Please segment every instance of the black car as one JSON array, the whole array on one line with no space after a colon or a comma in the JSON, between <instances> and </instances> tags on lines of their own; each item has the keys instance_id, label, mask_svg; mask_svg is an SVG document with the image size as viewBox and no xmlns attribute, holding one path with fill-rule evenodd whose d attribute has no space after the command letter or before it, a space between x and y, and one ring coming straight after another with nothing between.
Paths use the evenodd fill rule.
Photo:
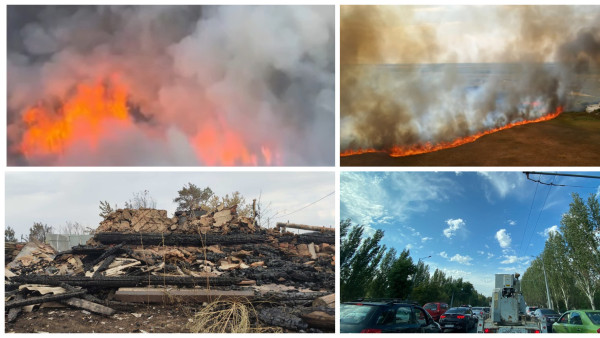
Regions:
<instances>
[{"instance_id":1,"label":"black car","mask_svg":"<svg viewBox=\"0 0 600 338\"><path fill-rule=\"evenodd\" d=\"M546 309L538 308L533 313L533 315L541 321L546 323L548 330L549 333L553 332L552 331L552 325L559 319L560 315L559 313L554 310L550 309Z\"/></svg>"},{"instance_id":2,"label":"black car","mask_svg":"<svg viewBox=\"0 0 600 338\"><path fill-rule=\"evenodd\" d=\"M442 331L449 330L455 330L467 332L472 328L476 327L478 319L474 316L470 308L464 307L450 308L445 314L440 317L439 323L441 327Z\"/></svg>"},{"instance_id":3,"label":"black car","mask_svg":"<svg viewBox=\"0 0 600 338\"><path fill-rule=\"evenodd\" d=\"M371 300L358 301L342 303L340 309L340 333L441 333L440 327L427 312L422 307L410 303L391 300Z\"/></svg>"}]
</instances>

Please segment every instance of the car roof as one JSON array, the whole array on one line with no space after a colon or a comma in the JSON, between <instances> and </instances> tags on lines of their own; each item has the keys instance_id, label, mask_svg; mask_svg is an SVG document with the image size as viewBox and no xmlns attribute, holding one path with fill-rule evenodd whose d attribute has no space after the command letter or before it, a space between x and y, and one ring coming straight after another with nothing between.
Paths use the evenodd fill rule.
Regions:
<instances>
[{"instance_id":1,"label":"car roof","mask_svg":"<svg viewBox=\"0 0 600 338\"><path fill-rule=\"evenodd\" d=\"M355 301L351 302L345 302L341 304L352 305L366 305L375 306L390 305L411 306L415 306L414 304L403 302L387 301L389 302L383 301Z\"/></svg>"}]
</instances>

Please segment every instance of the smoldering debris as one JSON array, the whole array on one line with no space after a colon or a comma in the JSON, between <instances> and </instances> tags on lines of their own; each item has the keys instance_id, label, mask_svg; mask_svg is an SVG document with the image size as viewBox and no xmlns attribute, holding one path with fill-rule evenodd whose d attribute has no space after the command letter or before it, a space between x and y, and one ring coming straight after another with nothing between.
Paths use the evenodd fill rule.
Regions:
<instances>
[{"instance_id":1,"label":"smoldering debris","mask_svg":"<svg viewBox=\"0 0 600 338\"><path fill-rule=\"evenodd\" d=\"M219 208L213 211L199 210L188 212L179 212L173 217L167 217L166 211L151 209L120 209L107 216L87 243L62 252L55 252L50 246L37 242L28 243L6 267L6 311L10 323L18 319L21 307L29 306L28 312L42 304L49 307L58 302L61 306L76 307L97 315L111 317L129 313L137 313L144 304L172 306L177 316L188 316L190 311L202 311L208 302L213 308L223 308L224 303L235 303L236 308L242 304L253 309L249 324L253 332L260 327L278 327L278 330L300 332L334 332L335 304L335 232L328 228L289 224L290 229L300 227L317 233L294 234L285 230L286 223L271 229L260 228L252 218L239 216L234 208ZM61 332L70 332L66 326ZM182 305L187 312L179 311Z\"/></svg>"},{"instance_id":2,"label":"smoldering debris","mask_svg":"<svg viewBox=\"0 0 600 338\"><path fill-rule=\"evenodd\" d=\"M386 6L341 6L341 154L367 149L391 152L395 148L403 148L448 142L520 121L535 120L558 111L585 110L585 103L571 93L590 92L600 96L600 28L597 24L600 14L598 6Z\"/></svg>"},{"instance_id":3,"label":"smoldering debris","mask_svg":"<svg viewBox=\"0 0 600 338\"><path fill-rule=\"evenodd\" d=\"M8 165L329 165L333 162L334 96L334 6L13 6L8 6ZM117 106L124 112L114 112Z\"/></svg>"}]
</instances>

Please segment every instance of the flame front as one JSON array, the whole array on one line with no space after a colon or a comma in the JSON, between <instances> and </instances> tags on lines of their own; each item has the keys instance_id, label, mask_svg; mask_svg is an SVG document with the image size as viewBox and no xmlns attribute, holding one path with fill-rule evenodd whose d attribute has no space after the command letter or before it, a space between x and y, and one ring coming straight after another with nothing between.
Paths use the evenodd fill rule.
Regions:
<instances>
[{"instance_id":1,"label":"flame front","mask_svg":"<svg viewBox=\"0 0 600 338\"><path fill-rule=\"evenodd\" d=\"M535 123L550 120L555 118L562 113L563 108L559 106L554 112L547 114L536 119L513 122L503 126L487 130L465 137L456 139L453 141L434 144L429 143L421 144L417 144L406 146L393 146L389 149L383 150L379 150L371 148L367 149L346 150L340 154L341 157L356 155L381 152L386 153L393 157L399 157L422 154L460 146L467 143L473 142L483 136L514 127L531 123Z\"/></svg>"},{"instance_id":2,"label":"flame front","mask_svg":"<svg viewBox=\"0 0 600 338\"><path fill-rule=\"evenodd\" d=\"M131 124L126 104L128 93L125 86L120 83L115 75L108 81L98 81L93 84L81 84L77 86L73 95L65 100L59 100L58 105L53 105L47 102L42 102L26 110L22 117L27 127L20 146L22 153L28 158L49 155L59 155L73 145L84 143L92 149L96 148L100 139L108 132L105 121L115 121L126 127Z\"/></svg>"}]
</instances>

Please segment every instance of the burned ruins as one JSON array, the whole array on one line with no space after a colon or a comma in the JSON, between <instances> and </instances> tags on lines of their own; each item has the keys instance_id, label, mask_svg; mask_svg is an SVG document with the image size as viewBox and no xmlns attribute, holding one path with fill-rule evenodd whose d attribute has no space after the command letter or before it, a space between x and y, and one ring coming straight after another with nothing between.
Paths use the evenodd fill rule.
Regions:
<instances>
[{"instance_id":1,"label":"burned ruins","mask_svg":"<svg viewBox=\"0 0 600 338\"><path fill-rule=\"evenodd\" d=\"M273 228L259 227L254 218L237 215L236 207L226 208L222 206L214 210L177 211L174 217L168 217L166 210L146 209L119 209L106 216L88 243L57 253L50 245L38 242L22 244L6 243L5 291L6 332L335 332L335 302L335 231L331 228L279 223ZM74 328L66 323L76 318L85 325Z\"/></svg>"}]
</instances>

